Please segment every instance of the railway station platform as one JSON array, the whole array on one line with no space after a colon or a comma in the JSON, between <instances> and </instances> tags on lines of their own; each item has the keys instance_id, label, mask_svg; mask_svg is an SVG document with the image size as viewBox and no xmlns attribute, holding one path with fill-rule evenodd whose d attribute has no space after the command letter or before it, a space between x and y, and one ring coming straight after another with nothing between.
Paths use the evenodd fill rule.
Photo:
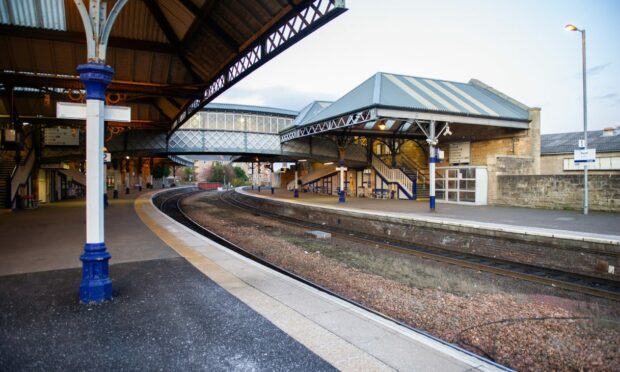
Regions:
<instances>
[{"instance_id":1,"label":"railway station platform","mask_svg":"<svg viewBox=\"0 0 620 372\"><path fill-rule=\"evenodd\" d=\"M272 195L269 188L262 188L261 193L256 189L252 190L247 188L237 189L240 193L304 205L376 215L405 218L442 224L464 226L489 230L505 231L525 234L578 239L587 239L620 245L620 214L608 212L596 212L590 211L588 215L584 215L579 211L557 210L492 206L469 206L460 204L438 203L434 212L430 211L428 201L397 200L348 197L345 203L338 203L338 196L327 196L308 192L299 194L299 198L294 198L292 191L277 188Z\"/></svg>"},{"instance_id":2,"label":"railway station platform","mask_svg":"<svg viewBox=\"0 0 620 372\"><path fill-rule=\"evenodd\" d=\"M83 200L55 203L32 210L0 213L0 370L92 369L96 368L130 370L142 369L185 370L417 370L433 371L502 370L499 366L422 334L402 327L257 264L217 244L177 223L154 207L150 200L152 191L111 200L106 213L106 242L112 257L110 265L114 299L101 305L79 305L78 288L81 276L79 256L84 242L85 207Z\"/></svg>"}]
</instances>

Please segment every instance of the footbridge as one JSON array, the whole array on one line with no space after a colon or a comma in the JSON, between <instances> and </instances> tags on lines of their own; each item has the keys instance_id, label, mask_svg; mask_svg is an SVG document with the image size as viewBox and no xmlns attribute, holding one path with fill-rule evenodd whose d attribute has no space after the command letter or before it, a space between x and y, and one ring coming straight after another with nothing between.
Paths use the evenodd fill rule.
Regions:
<instances>
[{"instance_id":1,"label":"footbridge","mask_svg":"<svg viewBox=\"0 0 620 372\"><path fill-rule=\"evenodd\" d=\"M108 150L114 154L129 153L142 156L163 155L179 157L185 155L217 155L221 154L235 156L240 160L252 160L257 157L282 161L295 161L301 159L310 158L320 161L337 161L339 156L337 142L327 137L307 137L283 143L281 141L280 132L292 126L299 113L295 111L264 107L228 104L209 104L169 137L164 132L153 130L127 131L113 136L107 143ZM361 165L367 162L366 146L353 145L348 149L345 159L348 163Z\"/></svg>"}]
</instances>

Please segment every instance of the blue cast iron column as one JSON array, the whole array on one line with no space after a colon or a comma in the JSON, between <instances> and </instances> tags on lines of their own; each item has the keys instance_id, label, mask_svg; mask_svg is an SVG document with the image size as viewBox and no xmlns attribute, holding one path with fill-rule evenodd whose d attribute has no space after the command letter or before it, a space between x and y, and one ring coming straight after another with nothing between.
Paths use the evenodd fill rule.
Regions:
<instances>
[{"instance_id":1,"label":"blue cast iron column","mask_svg":"<svg viewBox=\"0 0 620 372\"><path fill-rule=\"evenodd\" d=\"M114 71L110 66L100 63L90 63L79 65L77 69L86 89L86 164L86 220L87 228L86 241L83 254L80 258L83 264L83 273L80 288L80 301L84 303L99 303L112 299L112 283L108 273L110 255L106 250L104 239L104 208L102 195L104 191L103 173L104 161L102 154L104 142L104 113L105 91L112 78Z\"/></svg>"}]
</instances>

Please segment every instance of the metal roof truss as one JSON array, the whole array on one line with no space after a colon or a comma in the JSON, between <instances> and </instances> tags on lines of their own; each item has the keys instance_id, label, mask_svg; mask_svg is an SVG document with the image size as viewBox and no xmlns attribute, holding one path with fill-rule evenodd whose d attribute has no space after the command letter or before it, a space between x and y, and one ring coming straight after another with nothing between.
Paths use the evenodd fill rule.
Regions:
<instances>
[{"instance_id":1,"label":"metal roof truss","mask_svg":"<svg viewBox=\"0 0 620 372\"><path fill-rule=\"evenodd\" d=\"M174 120L168 137L179 128L193 115L213 99L247 75L297 42L301 39L346 10L344 0L315 0L307 6L295 8L296 12L286 20L276 25L265 35L257 40L244 51L237 59L232 62L218 75L211 80L204 91L202 97L191 102L180 112Z\"/></svg>"},{"instance_id":2,"label":"metal roof truss","mask_svg":"<svg viewBox=\"0 0 620 372\"><path fill-rule=\"evenodd\" d=\"M293 129L281 135L281 142L286 142L294 139L323 133L339 129L353 126L375 120L377 119L376 109L371 109L350 114L323 122L321 122Z\"/></svg>"}]
</instances>

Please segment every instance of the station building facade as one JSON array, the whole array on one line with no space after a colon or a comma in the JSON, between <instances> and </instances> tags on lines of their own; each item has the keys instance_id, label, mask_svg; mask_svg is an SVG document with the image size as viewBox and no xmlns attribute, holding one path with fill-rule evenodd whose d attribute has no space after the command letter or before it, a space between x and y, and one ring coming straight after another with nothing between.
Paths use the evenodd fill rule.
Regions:
<instances>
[{"instance_id":1,"label":"station building facade","mask_svg":"<svg viewBox=\"0 0 620 372\"><path fill-rule=\"evenodd\" d=\"M313 102L302 110L292 126L281 133L283 144L322 137L332 138L336 154L361 146L366 149L366 164L347 167L344 184L347 195L385 198L416 199L429 197L430 190L434 185L436 201L477 205L494 204L498 199L498 177L503 175L540 173L540 109L529 107L477 80L463 83L384 73L377 73L335 102ZM309 173L302 176L302 183L311 189L333 194L339 189L339 175L335 174L338 163L342 163L342 156L337 156L335 164L314 162L309 166L302 164L300 169L309 168ZM319 175L315 179L312 170Z\"/></svg>"}]
</instances>

